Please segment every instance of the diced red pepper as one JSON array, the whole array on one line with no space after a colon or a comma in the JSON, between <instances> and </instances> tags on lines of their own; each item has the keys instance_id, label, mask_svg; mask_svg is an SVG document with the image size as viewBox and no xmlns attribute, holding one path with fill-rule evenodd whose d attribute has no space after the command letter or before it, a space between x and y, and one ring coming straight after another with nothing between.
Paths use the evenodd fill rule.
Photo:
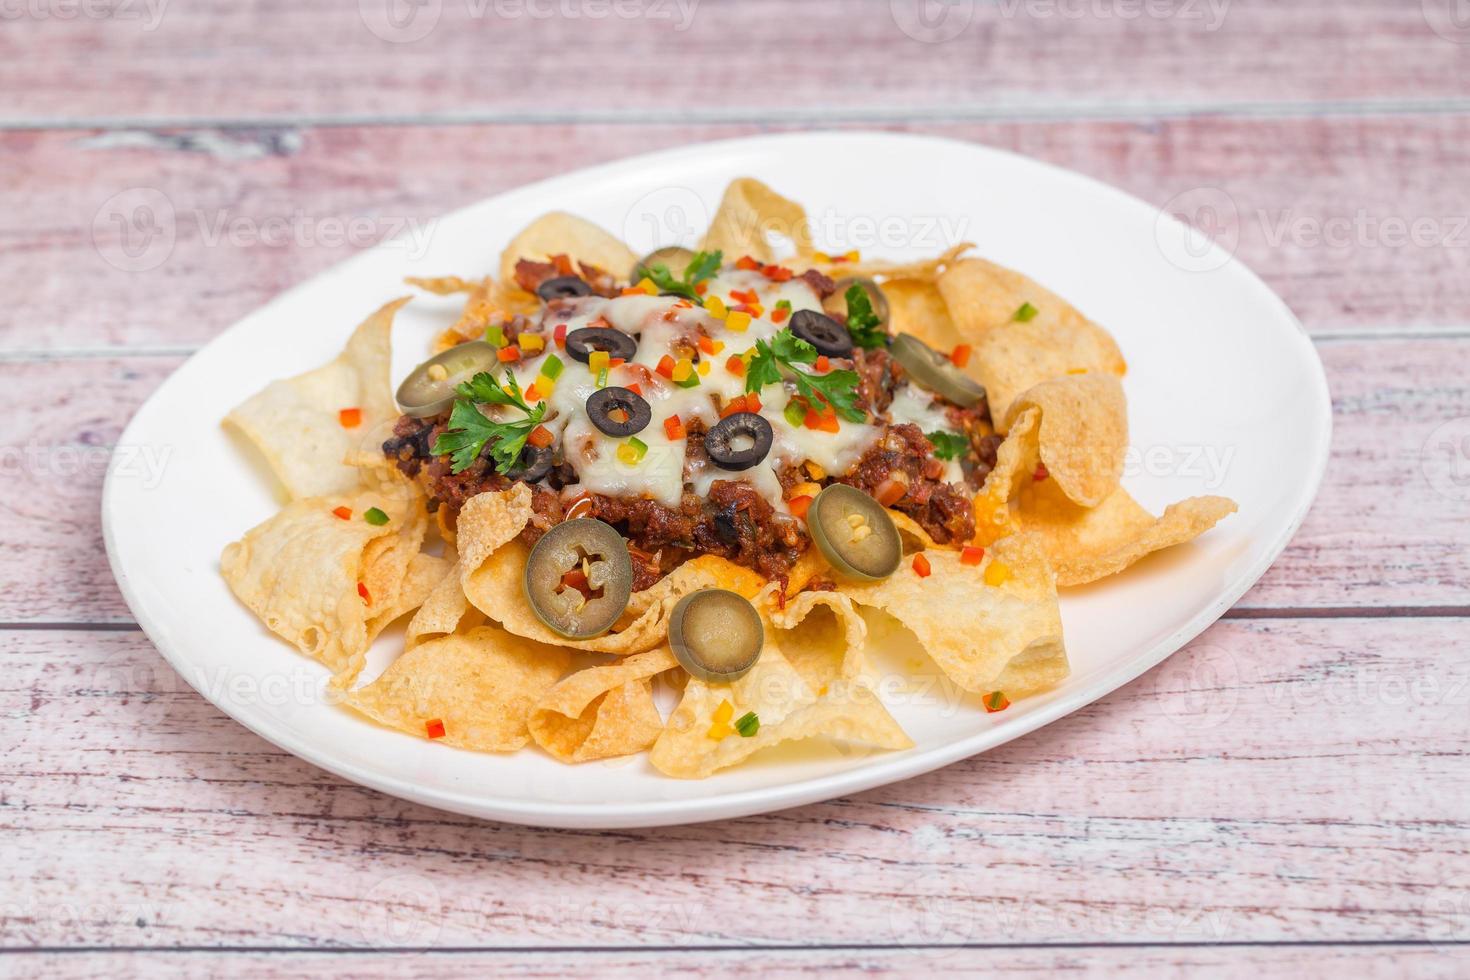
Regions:
<instances>
[{"instance_id":1,"label":"diced red pepper","mask_svg":"<svg viewBox=\"0 0 1470 980\"><path fill-rule=\"evenodd\" d=\"M372 600L370 594L364 583L360 582L357 585L357 592L367 605L372 605Z\"/></svg>"},{"instance_id":2,"label":"diced red pepper","mask_svg":"<svg viewBox=\"0 0 1470 980\"><path fill-rule=\"evenodd\" d=\"M928 577L931 573L931 566L926 556L922 552L915 555L912 563L912 567L919 577L924 578Z\"/></svg>"},{"instance_id":3,"label":"diced red pepper","mask_svg":"<svg viewBox=\"0 0 1470 980\"><path fill-rule=\"evenodd\" d=\"M524 390L524 396L527 402L534 403L542 400L543 396L534 383Z\"/></svg>"},{"instance_id":4,"label":"diced red pepper","mask_svg":"<svg viewBox=\"0 0 1470 980\"><path fill-rule=\"evenodd\" d=\"M696 294L703 297L708 291L708 284L705 282L699 282L694 287Z\"/></svg>"},{"instance_id":5,"label":"diced red pepper","mask_svg":"<svg viewBox=\"0 0 1470 980\"><path fill-rule=\"evenodd\" d=\"M744 255L735 262L735 268L746 271L752 271L761 268L761 264L754 258L748 255Z\"/></svg>"},{"instance_id":6,"label":"diced red pepper","mask_svg":"<svg viewBox=\"0 0 1470 980\"><path fill-rule=\"evenodd\" d=\"M520 360L521 352L518 346L512 345L506 347L500 348L497 352L498 361L502 363L512 363Z\"/></svg>"},{"instance_id":7,"label":"diced red pepper","mask_svg":"<svg viewBox=\"0 0 1470 980\"><path fill-rule=\"evenodd\" d=\"M605 329L612 329L612 324L602 315L600 315L589 323L589 327Z\"/></svg>"},{"instance_id":8,"label":"diced red pepper","mask_svg":"<svg viewBox=\"0 0 1470 980\"><path fill-rule=\"evenodd\" d=\"M808 495L800 495L790 499L787 503L790 510L793 515L800 519L805 519L810 505L814 498Z\"/></svg>"},{"instance_id":9,"label":"diced red pepper","mask_svg":"<svg viewBox=\"0 0 1470 980\"><path fill-rule=\"evenodd\" d=\"M721 418L725 418L734 414L747 411L748 396L742 395L731 399L720 411Z\"/></svg>"},{"instance_id":10,"label":"diced red pepper","mask_svg":"<svg viewBox=\"0 0 1470 980\"><path fill-rule=\"evenodd\" d=\"M729 357L726 362L726 367L729 372L739 377L743 377L746 370L746 366L744 361L737 353Z\"/></svg>"},{"instance_id":11,"label":"diced red pepper","mask_svg":"<svg viewBox=\"0 0 1470 980\"><path fill-rule=\"evenodd\" d=\"M752 413L759 413L763 407L758 394L759 393L751 392L744 396L745 411Z\"/></svg>"},{"instance_id":12,"label":"diced red pepper","mask_svg":"<svg viewBox=\"0 0 1470 980\"><path fill-rule=\"evenodd\" d=\"M554 329L553 336L558 348L564 349L567 331L567 323L560 323Z\"/></svg>"},{"instance_id":13,"label":"diced red pepper","mask_svg":"<svg viewBox=\"0 0 1470 980\"><path fill-rule=\"evenodd\" d=\"M951 359L955 366L962 368L966 366L970 358L972 351L971 345L965 344L960 344L955 347L951 354Z\"/></svg>"},{"instance_id":14,"label":"diced red pepper","mask_svg":"<svg viewBox=\"0 0 1470 980\"><path fill-rule=\"evenodd\" d=\"M632 383L626 386L629 391L636 395L642 397L642 392L641 385L637 383Z\"/></svg>"},{"instance_id":15,"label":"diced red pepper","mask_svg":"<svg viewBox=\"0 0 1470 980\"><path fill-rule=\"evenodd\" d=\"M794 273L791 269L772 264L763 267L761 271L765 277L775 282L786 282L793 278Z\"/></svg>"},{"instance_id":16,"label":"diced red pepper","mask_svg":"<svg viewBox=\"0 0 1470 980\"><path fill-rule=\"evenodd\" d=\"M908 489L907 485L903 482L890 477L880 483L874 493L874 497L885 507L892 506L906 494Z\"/></svg>"},{"instance_id":17,"label":"diced red pepper","mask_svg":"<svg viewBox=\"0 0 1470 980\"><path fill-rule=\"evenodd\" d=\"M981 547L969 546L965 546L962 550L960 559L962 564L972 566L977 566L982 563L985 553L985 549Z\"/></svg>"},{"instance_id":18,"label":"diced red pepper","mask_svg":"<svg viewBox=\"0 0 1470 980\"><path fill-rule=\"evenodd\" d=\"M620 292L620 296L644 295L644 290L637 286L630 286L628 287L623 287Z\"/></svg>"},{"instance_id":19,"label":"diced red pepper","mask_svg":"<svg viewBox=\"0 0 1470 980\"><path fill-rule=\"evenodd\" d=\"M342 427L347 428L355 428L361 424L362 418L362 412L360 408L347 408L339 411L339 422Z\"/></svg>"},{"instance_id":20,"label":"diced red pepper","mask_svg":"<svg viewBox=\"0 0 1470 980\"><path fill-rule=\"evenodd\" d=\"M562 276L568 276L576 274L570 258L567 254L559 254L552 257L552 262Z\"/></svg>"},{"instance_id":21,"label":"diced red pepper","mask_svg":"<svg viewBox=\"0 0 1470 980\"><path fill-rule=\"evenodd\" d=\"M782 323L787 319L791 312L789 307L777 307L772 313L770 318L772 322L778 324Z\"/></svg>"},{"instance_id":22,"label":"diced red pepper","mask_svg":"<svg viewBox=\"0 0 1470 980\"><path fill-rule=\"evenodd\" d=\"M545 448L551 446L554 440L553 433L543 425L537 425L527 437L527 441L532 445L539 448Z\"/></svg>"},{"instance_id":23,"label":"diced red pepper","mask_svg":"<svg viewBox=\"0 0 1470 980\"><path fill-rule=\"evenodd\" d=\"M1036 469L1033 475L1034 482L1040 482L1048 479L1049 473L1043 462L1038 462Z\"/></svg>"},{"instance_id":24,"label":"diced red pepper","mask_svg":"<svg viewBox=\"0 0 1470 980\"><path fill-rule=\"evenodd\" d=\"M351 519L352 515L351 509L345 506L339 506L332 511L333 514L344 521Z\"/></svg>"},{"instance_id":25,"label":"diced red pepper","mask_svg":"<svg viewBox=\"0 0 1470 980\"><path fill-rule=\"evenodd\" d=\"M697 346L701 352L712 355L716 352L714 344L711 338L702 334L697 337Z\"/></svg>"},{"instance_id":26,"label":"diced red pepper","mask_svg":"<svg viewBox=\"0 0 1470 980\"><path fill-rule=\"evenodd\" d=\"M426 722L425 726L427 737L431 739L436 739L443 738L447 732L443 721L439 719L433 719Z\"/></svg>"},{"instance_id":27,"label":"diced red pepper","mask_svg":"<svg viewBox=\"0 0 1470 980\"><path fill-rule=\"evenodd\" d=\"M817 373L827 373L831 368L829 359L827 355L819 355L814 364L814 368Z\"/></svg>"},{"instance_id":28,"label":"diced red pepper","mask_svg":"<svg viewBox=\"0 0 1470 980\"><path fill-rule=\"evenodd\" d=\"M753 290L731 290L730 294L733 299L745 304L757 304L759 301L759 295Z\"/></svg>"},{"instance_id":29,"label":"diced red pepper","mask_svg":"<svg viewBox=\"0 0 1470 980\"><path fill-rule=\"evenodd\" d=\"M668 354L664 354L661 358L656 367L656 372L667 378L672 379L674 368L676 363L673 357Z\"/></svg>"},{"instance_id":30,"label":"diced red pepper","mask_svg":"<svg viewBox=\"0 0 1470 980\"><path fill-rule=\"evenodd\" d=\"M984 702L987 713L994 713L1006 710L1012 704L1002 692L996 691L985 697Z\"/></svg>"},{"instance_id":31,"label":"diced red pepper","mask_svg":"<svg viewBox=\"0 0 1470 980\"><path fill-rule=\"evenodd\" d=\"M626 363L626 359L622 358L610 358L608 364L609 369L620 367Z\"/></svg>"},{"instance_id":32,"label":"diced red pepper","mask_svg":"<svg viewBox=\"0 0 1470 980\"><path fill-rule=\"evenodd\" d=\"M667 438L671 441L675 441L687 438L687 432L679 416L675 415L664 420L664 427Z\"/></svg>"}]
</instances>

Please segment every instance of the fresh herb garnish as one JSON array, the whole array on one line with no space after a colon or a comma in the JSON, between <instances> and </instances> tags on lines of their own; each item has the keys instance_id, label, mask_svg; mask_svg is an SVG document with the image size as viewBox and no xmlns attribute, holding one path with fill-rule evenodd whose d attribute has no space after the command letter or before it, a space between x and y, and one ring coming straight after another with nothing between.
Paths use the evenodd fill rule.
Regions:
<instances>
[{"instance_id":1,"label":"fresh herb garnish","mask_svg":"<svg viewBox=\"0 0 1470 980\"><path fill-rule=\"evenodd\" d=\"M971 447L969 439L961 434L940 430L926 434L926 438L933 444L935 456L941 460L949 461L959 458L968 452Z\"/></svg>"},{"instance_id":2,"label":"fresh herb garnish","mask_svg":"<svg viewBox=\"0 0 1470 980\"><path fill-rule=\"evenodd\" d=\"M1014 315L1014 320L1021 322L1029 322L1035 318L1038 314L1040 310L1028 302L1023 302Z\"/></svg>"},{"instance_id":3,"label":"fresh herb garnish","mask_svg":"<svg viewBox=\"0 0 1470 980\"><path fill-rule=\"evenodd\" d=\"M696 288L699 283L712 277L719 271L722 263L722 252L718 250L711 252L697 252L685 268L682 279L676 278L665 264L660 263L646 270L647 277L657 286L662 293L678 295L696 302L701 301Z\"/></svg>"},{"instance_id":4,"label":"fresh herb garnish","mask_svg":"<svg viewBox=\"0 0 1470 980\"><path fill-rule=\"evenodd\" d=\"M782 381L781 366L787 368L794 380L801 395L815 407L823 403L830 404L837 414L850 422L859 423L866 421L866 413L856 406L858 375L851 370L836 370L823 374L813 374L799 369L796 365L814 363L818 356L815 348L786 328L770 339L757 341L754 354L746 368L746 392L757 392L766 385Z\"/></svg>"},{"instance_id":5,"label":"fresh herb garnish","mask_svg":"<svg viewBox=\"0 0 1470 980\"><path fill-rule=\"evenodd\" d=\"M452 455L452 473L458 474L469 468L489 444L496 471L504 474L514 467L532 430L540 423L546 412L544 400L533 408L525 401L514 375L507 371L503 385L487 372L481 372L456 389L460 397L455 401L447 430L438 437L431 451L436 455ZM525 412L525 418L506 422L489 419L478 409L477 404L503 405Z\"/></svg>"},{"instance_id":6,"label":"fresh herb garnish","mask_svg":"<svg viewBox=\"0 0 1470 980\"><path fill-rule=\"evenodd\" d=\"M855 345L865 349L875 349L884 346L887 340L887 336L881 325L881 320L873 310L870 298L862 285L854 283L845 291L844 296L847 307L847 328Z\"/></svg>"},{"instance_id":7,"label":"fresh herb garnish","mask_svg":"<svg viewBox=\"0 0 1470 980\"><path fill-rule=\"evenodd\" d=\"M757 734L760 726L760 722L757 713L749 712L734 722L734 728L741 737L750 738Z\"/></svg>"}]
</instances>

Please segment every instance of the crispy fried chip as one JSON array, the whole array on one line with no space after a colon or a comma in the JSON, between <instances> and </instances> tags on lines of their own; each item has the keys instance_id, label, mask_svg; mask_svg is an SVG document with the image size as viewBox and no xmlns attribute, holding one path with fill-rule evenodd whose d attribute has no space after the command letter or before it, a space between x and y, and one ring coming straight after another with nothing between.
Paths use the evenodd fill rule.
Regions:
<instances>
[{"instance_id":1,"label":"crispy fried chip","mask_svg":"<svg viewBox=\"0 0 1470 980\"><path fill-rule=\"evenodd\" d=\"M975 347L966 372L986 386L992 415L1002 433L1012 403L1017 397L1040 382L1076 373L1095 372L1121 376L1127 367L1113 337L1058 296L1024 276L984 260L968 259L951 266L939 277L938 285L959 335ZM1036 312L1031 320L1023 322L1016 317L1026 303Z\"/></svg>"},{"instance_id":2,"label":"crispy fried chip","mask_svg":"<svg viewBox=\"0 0 1470 980\"><path fill-rule=\"evenodd\" d=\"M395 314L409 299L403 298L386 304L357 327L342 354L329 364L293 378L274 382L233 410L224 420L248 438L260 451L293 500L349 492L360 486L360 471L343 461L359 451L375 451L398 414L390 383L391 329ZM342 411L356 408L361 416L349 426L344 424Z\"/></svg>"},{"instance_id":3,"label":"crispy fried chip","mask_svg":"<svg viewBox=\"0 0 1470 980\"><path fill-rule=\"evenodd\" d=\"M498 281L491 277L475 280L466 280L456 276L430 278L408 277L405 282L439 295L468 294L460 316L457 322L437 336L432 345L432 353L436 354L468 341L482 339L489 325L501 323L518 315L534 315L539 309L538 297L519 288L512 281Z\"/></svg>"},{"instance_id":4,"label":"crispy fried chip","mask_svg":"<svg viewBox=\"0 0 1470 980\"><path fill-rule=\"evenodd\" d=\"M390 619L378 621L374 610L401 616L405 577L423 539L427 522L419 499L365 492L296 501L225 548L221 560L221 573L239 599L273 631L332 670L335 684L351 684L361 669L371 639ZM389 523L376 527L362 518L369 507L380 507L389 517ZM347 520L333 512L339 507L351 512ZM421 578L410 583L413 591L423 587ZM433 571L420 567L419 575L431 576Z\"/></svg>"},{"instance_id":5,"label":"crispy fried chip","mask_svg":"<svg viewBox=\"0 0 1470 980\"><path fill-rule=\"evenodd\" d=\"M1081 507L1066 498L1049 480L1023 487L1013 509L1014 524L1039 538L1057 574L1059 586L1079 586L1118 573L1150 553L1192 540L1238 509L1234 501L1218 496L1193 497L1167 507L1163 516L1155 519L1121 487L1094 509Z\"/></svg>"},{"instance_id":6,"label":"crispy fried chip","mask_svg":"<svg viewBox=\"0 0 1470 980\"><path fill-rule=\"evenodd\" d=\"M534 705L566 671L570 658L566 651L515 636L493 627L480 627L463 634L453 634L423 643L402 655L377 680L346 696L345 703L383 725L426 738L430 721L443 724L443 743L481 752L511 751L523 747L530 739L527 719Z\"/></svg>"},{"instance_id":7,"label":"crispy fried chip","mask_svg":"<svg viewBox=\"0 0 1470 980\"><path fill-rule=\"evenodd\" d=\"M545 261L554 255L565 254L575 261L597 267L619 278L629 277L638 258L627 245L601 228L582 218L563 212L550 212L538 218L519 233L502 252L498 279L504 283L514 283L517 262L521 260Z\"/></svg>"},{"instance_id":8,"label":"crispy fried chip","mask_svg":"<svg viewBox=\"0 0 1470 980\"><path fill-rule=\"evenodd\" d=\"M988 548L981 566L962 565L959 553L941 550L925 552L932 574L922 579L906 560L891 578L876 583L844 583L842 592L858 604L882 610L905 626L946 675L965 691L983 694L999 690L1016 699L1056 685L1068 672L1055 579L1039 540L1021 535L1008 537ZM1005 573L990 569L999 564Z\"/></svg>"},{"instance_id":9,"label":"crispy fried chip","mask_svg":"<svg viewBox=\"0 0 1470 980\"><path fill-rule=\"evenodd\" d=\"M420 553L412 557L401 585L391 605L375 614L367 623L369 645L391 623L404 616L419 609L441 584L452 579L452 573L455 567L453 562L428 554Z\"/></svg>"},{"instance_id":10,"label":"crispy fried chip","mask_svg":"<svg viewBox=\"0 0 1470 980\"><path fill-rule=\"evenodd\" d=\"M1023 412L1038 412L1039 420L1031 430L1036 442L1036 452L1048 475L1068 498L1082 506L1097 506L1120 486L1128 440L1127 406L1120 382L1111 375L1065 376L1039 384L1020 395L1011 406L1008 423L1012 423Z\"/></svg>"},{"instance_id":11,"label":"crispy fried chip","mask_svg":"<svg viewBox=\"0 0 1470 980\"><path fill-rule=\"evenodd\" d=\"M748 177L734 179L726 188L720 205L700 245L701 251L721 250L727 263L747 255L763 262L769 262L776 257L768 238L770 232L793 241L799 253L809 250L811 242L806 213L800 205L783 197L760 181Z\"/></svg>"},{"instance_id":12,"label":"crispy fried chip","mask_svg":"<svg viewBox=\"0 0 1470 980\"><path fill-rule=\"evenodd\" d=\"M963 253L974 247L971 243L962 243L952 247L937 257L907 262L896 262L881 260L866 260L852 261L832 259L828 261L821 261L819 257L808 256L813 266L833 278L855 277L883 279L882 288L887 296L890 280L898 282L909 282L927 285L935 282L946 268L958 260Z\"/></svg>"},{"instance_id":13,"label":"crispy fried chip","mask_svg":"<svg viewBox=\"0 0 1470 980\"><path fill-rule=\"evenodd\" d=\"M622 660L614 664L583 669L562 680L542 697L529 717L530 732L537 744L561 762L582 762L631 754L650 748L665 727L652 698L651 677L679 665L667 645Z\"/></svg>"},{"instance_id":14,"label":"crispy fried chip","mask_svg":"<svg viewBox=\"0 0 1470 980\"><path fill-rule=\"evenodd\" d=\"M683 697L650 753L651 764L669 776L698 779L743 760L763 748L792 740L824 736L886 749L909 748L913 744L881 702L871 677L862 667L861 654L849 652L853 638L860 645L866 631L851 605L834 593L813 592L788 605L781 626L768 619L765 646L753 670L733 683L711 684L690 676ZM844 649L840 655L834 651L830 625L789 636L816 609L838 618ZM717 713L728 714L731 723L752 712L759 720L759 728L751 738L728 732L717 721ZM782 650L788 644L812 677L831 677L815 688ZM764 600L758 607L770 611Z\"/></svg>"},{"instance_id":15,"label":"crispy fried chip","mask_svg":"<svg viewBox=\"0 0 1470 980\"><path fill-rule=\"evenodd\" d=\"M924 341L936 350L949 351L964 341L949 315L948 309L936 285L932 282L911 278L902 278L883 282L880 288L888 302L890 313L890 329L894 334L909 333Z\"/></svg>"}]
</instances>

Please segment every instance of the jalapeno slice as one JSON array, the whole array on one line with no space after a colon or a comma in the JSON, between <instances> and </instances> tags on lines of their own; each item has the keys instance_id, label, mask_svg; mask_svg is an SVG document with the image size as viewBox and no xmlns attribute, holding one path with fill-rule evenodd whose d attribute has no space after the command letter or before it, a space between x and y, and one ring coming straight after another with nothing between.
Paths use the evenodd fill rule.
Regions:
<instances>
[{"instance_id":1,"label":"jalapeno slice","mask_svg":"<svg viewBox=\"0 0 1470 980\"><path fill-rule=\"evenodd\" d=\"M497 348L484 341L474 341L450 348L416 367L401 384L396 393L396 399L404 414L420 418L436 415L449 409L455 400L457 386L472 379L478 373L492 371L498 365Z\"/></svg>"},{"instance_id":2,"label":"jalapeno slice","mask_svg":"<svg viewBox=\"0 0 1470 980\"><path fill-rule=\"evenodd\" d=\"M758 660L764 645L764 628L759 614L750 602L735 592L721 589L704 589L685 596L677 603L670 617L668 637L670 646L681 665L693 676L710 683L727 683L738 679L750 671Z\"/></svg>"},{"instance_id":3,"label":"jalapeno slice","mask_svg":"<svg viewBox=\"0 0 1470 980\"><path fill-rule=\"evenodd\" d=\"M972 407L986 396L984 387L964 374L948 357L934 350L922 341L910 334L899 334L894 340L890 349L893 356L919 386L961 407Z\"/></svg>"},{"instance_id":4,"label":"jalapeno slice","mask_svg":"<svg viewBox=\"0 0 1470 980\"><path fill-rule=\"evenodd\" d=\"M890 324L890 311L888 303L880 287L872 279L855 277L845 277L836 281L834 292L823 300L824 310L830 315L840 314L845 318L848 313L846 294L851 286L858 285L867 293L873 313L879 317L882 328L886 331Z\"/></svg>"},{"instance_id":5,"label":"jalapeno slice","mask_svg":"<svg viewBox=\"0 0 1470 980\"><path fill-rule=\"evenodd\" d=\"M890 516L878 502L860 490L845 484L831 484L818 493L809 506L806 517L808 529L815 544L831 566L841 574L860 580L875 581L887 578L897 569L902 558L902 541Z\"/></svg>"},{"instance_id":6,"label":"jalapeno slice","mask_svg":"<svg viewBox=\"0 0 1470 980\"><path fill-rule=\"evenodd\" d=\"M633 574L627 542L612 526L593 518L579 518L559 523L541 537L531 551L523 577L523 590L536 616L558 635L577 640L599 636L611 627L625 611L630 597Z\"/></svg>"}]
</instances>

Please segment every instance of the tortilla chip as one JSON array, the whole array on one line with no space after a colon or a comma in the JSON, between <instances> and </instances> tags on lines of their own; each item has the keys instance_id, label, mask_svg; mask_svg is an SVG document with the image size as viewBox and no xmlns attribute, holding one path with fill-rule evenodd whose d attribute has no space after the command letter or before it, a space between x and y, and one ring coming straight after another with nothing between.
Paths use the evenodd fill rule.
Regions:
<instances>
[{"instance_id":1,"label":"tortilla chip","mask_svg":"<svg viewBox=\"0 0 1470 980\"><path fill-rule=\"evenodd\" d=\"M406 297L384 305L356 329L342 354L329 364L293 378L274 382L233 410L224 421L244 434L260 451L293 500L351 492L360 485L360 470L343 462L351 455L366 451L380 454L379 445L399 415L390 382L391 330L395 313L410 300ZM351 408L360 409L361 421L351 428L343 427L339 412Z\"/></svg>"},{"instance_id":2,"label":"tortilla chip","mask_svg":"<svg viewBox=\"0 0 1470 980\"><path fill-rule=\"evenodd\" d=\"M992 415L1003 434L1013 400L1040 382L1077 373L1125 374L1126 365L1113 337L1062 299L1023 275L981 259L967 259L952 266L939 277L938 286L959 335L974 347L966 372L986 387ZM1019 322L1015 313L1027 302L1038 311L1031 321Z\"/></svg>"},{"instance_id":3,"label":"tortilla chip","mask_svg":"<svg viewBox=\"0 0 1470 980\"><path fill-rule=\"evenodd\" d=\"M843 583L842 592L856 603L882 610L900 622L951 680L968 692L983 694L1001 690L1014 700L1050 688L1069 674L1055 581L1040 540L1028 535L1009 536L988 549L981 566L962 565L959 553L942 550L924 552L931 566L931 576L922 579L906 561L892 577L876 583ZM1009 574L999 585L987 585L986 572L995 562L1002 564Z\"/></svg>"},{"instance_id":4,"label":"tortilla chip","mask_svg":"<svg viewBox=\"0 0 1470 980\"><path fill-rule=\"evenodd\" d=\"M626 755L645 750L653 744L663 730L664 723L653 701L651 677L663 671L678 667L678 661L666 645L610 665L587 668L564 679L544 695L529 717L530 732L537 744L561 762L581 762Z\"/></svg>"},{"instance_id":5,"label":"tortilla chip","mask_svg":"<svg viewBox=\"0 0 1470 980\"><path fill-rule=\"evenodd\" d=\"M220 572L239 599L273 631L333 671L335 684L351 684L361 669L371 638L391 619L369 626L375 610L398 611L406 573L424 536L427 525L419 502L363 491L356 495L306 499L294 502L223 550ZM389 516L389 523L374 527L361 517L369 507L379 507ZM332 512L341 506L350 509L352 517L346 521ZM369 592L366 601L359 591L359 584Z\"/></svg>"},{"instance_id":6,"label":"tortilla chip","mask_svg":"<svg viewBox=\"0 0 1470 980\"><path fill-rule=\"evenodd\" d=\"M864 630L836 593L804 593L800 601L789 605L779 627L773 619L766 622L766 644L754 668L736 682L712 684L689 676L683 697L650 753L650 763L667 775L683 778L702 778L745 759L761 749L787 741L823 736L889 749L909 748L913 744L884 706L868 673L862 669L860 652L849 656L852 637L860 643ZM816 688L804 677L803 668L814 676L832 676L835 658L828 641L814 641L812 633L789 634L817 608L838 615L845 648L834 676ZM759 718L759 730L751 738L733 734L712 738L710 734L718 710L728 701L731 723L750 712ZM804 665L799 670L782 650L788 644ZM764 600L757 607L770 611Z\"/></svg>"},{"instance_id":7,"label":"tortilla chip","mask_svg":"<svg viewBox=\"0 0 1470 980\"><path fill-rule=\"evenodd\" d=\"M424 599L407 628L405 643L407 649L412 649L420 643L451 633L464 633L485 623L484 615L472 607L463 592L457 559L451 563L447 572Z\"/></svg>"},{"instance_id":8,"label":"tortilla chip","mask_svg":"<svg viewBox=\"0 0 1470 980\"><path fill-rule=\"evenodd\" d=\"M451 580L455 564L437 556L420 553L413 556L407 568L405 576L392 604L367 620L369 646L388 625L411 612L417 611L442 583Z\"/></svg>"},{"instance_id":9,"label":"tortilla chip","mask_svg":"<svg viewBox=\"0 0 1470 980\"><path fill-rule=\"evenodd\" d=\"M1013 523L1038 538L1056 572L1060 587L1083 585L1122 571L1150 553L1192 540L1238 509L1234 501L1218 496L1194 497L1169 506L1162 517L1154 518L1121 487L1096 508L1083 508L1069 500L1048 479L1023 488L1013 508Z\"/></svg>"},{"instance_id":10,"label":"tortilla chip","mask_svg":"<svg viewBox=\"0 0 1470 980\"><path fill-rule=\"evenodd\" d=\"M771 262L776 256L768 238L768 233L774 233L793 242L798 252L806 252L812 244L806 214L800 205L783 197L758 180L749 177L735 179L727 186L720 205L699 248L704 251L722 250L726 264L748 255L762 262Z\"/></svg>"},{"instance_id":11,"label":"tortilla chip","mask_svg":"<svg viewBox=\"0 0 1470 980\"><path fill-rule=\"evenodd\" d=\"M924 341L936 350L949 351L964 341L950 316L942 296L934 283L912 278L902 278L884 282L880 287L889 306L891 332L896 333L909 333Z\"/></svg>"},{"instance_id":12,"label":"tortilla chip","mask_svg":"<svg viewBox=\"0 0 1470 980\"><path fill-rule=\"evenodd\" d=\"M1084 507L1097 506L1120 486L1128 443L1127 408L1119 379L1110 375L1066 376L1041 383L1023 393L1012 405L1007 422L1013 422L1023 412L1038 412L1039 420L1033 431L1040 462L1045 465L1047 475L1070 500ZM1023 477L1035 474L1035 467Z\"/></svg>"},{"instance_id":13,"label":"tortilla chip","mask_svg":"<svg viewBox=\"0 0 1470 980\"><path fill-rule=\"evenodd\" d=\"M515 282L516 266L519 260L545 261L554 255L565 254L575 261L599 268L619 278L628 278L639 258L627 245L601 228L582 218L563 212L550 212L538 218L519 233L502 252L499 271L499 281L509 284Z\"/></svg>"},{"instance_id":14,"label":"tortilla chip","mask_svg":"<svg viewBox=\"0 0 1470 980\"><path fill-rule=\"evenodd\" d=\"M565 651L511 635L494 627L480 627L465 634L453 634L420 645L401 656L377 680L346 696L345 703L383 725L425 738L430 720L443 723L443 743L480 752L512 751L523 747L530 739L527 719L534 705L566 671L570 657Z\"/></svg>"},{"instance_id":15,"label":"tortilla chip","mask_svg":"<svg viewBox=\"0 0 1470 980\"><path fill-rule=\"evenodd\" d=\"M456 276L430 278L408 277L405 282L438 295L469 293L458 321L436 337L432 345L432 353L436 354L469 341L483 339L489 325L502 323L518 315L534 315L540 308L540 301L536 296L519 288L513 281L498 281L492 277L469 281Z\"/></svg>"},{"instance_id":16,"label":"tortilla chip","mask_svg":"<svg viewBox=\"0 0 1470 980\"><path fill-rule=\"evenodd\" d=\"M889 280L931 284L939 278L945 269L958 260L963 253L974 247L972 243L961 243L950 248L937 257L907 262L896 262L884 260L851 261L821 260L813 256L811 265L833 278L857 277L883 280L881 288L888 294Z\"/></svg>"}]
</instances>

